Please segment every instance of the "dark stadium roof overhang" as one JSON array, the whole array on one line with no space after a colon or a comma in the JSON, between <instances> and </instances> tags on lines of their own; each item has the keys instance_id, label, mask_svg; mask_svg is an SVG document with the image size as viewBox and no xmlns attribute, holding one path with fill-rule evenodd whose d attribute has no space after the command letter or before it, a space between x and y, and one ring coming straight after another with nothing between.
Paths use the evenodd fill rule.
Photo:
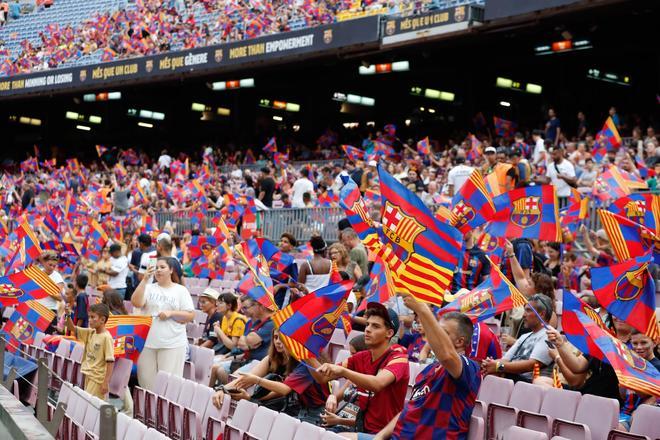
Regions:
<instances>
[{"instance_id":1,"label":"dark stadium roof overhang","mask_svg":"<svg viewBox=\"0 0 660 440\"><path fill-rule=\"evenodd\" d=\"M108 88L90 88L92 92L122 91L122 100L86 104L82 99L83 91L4 101L0 106L0 127L9 145L30 146L34 143L59 146L92 152L94 144L185 148L208 142L235 142L238 147L258 143L278 129L291 132L297 128L296 136L313 142L327 126L355 122L373 122L378 127L387 122L396 122L403 138L408 134L406 121L416 130L447 138L457 127L468 128L472 117L478 111L519 121L523 126L541 121L548 105L558 106L564 121L572 122L578 110L583 110L597 121L610 105L618 105L621 112L656 113L660 60L657 40L653 33L659 7L656 2L594 2L579 2L568 7L497 20L493 22L408 43L386 47L372 43L327 52L314 58L302 54L273 65L258 60L249 65L239 64L218 74L196 73L172 80L135 82ZM534 47L564 39L568 35L575 39L588 39L594 46L588 50L542 56L534 56ZM368 76L358 75L358 67L363 64L384 63L400 60L410 61L410 71ZM254 77L257 87L219 92L209 89L208 82ZM494 87L497 77L541 85L543 92L539 95ZM132 107L165 113L165 121L150 121L154 128L139 127L136 119L126 114ZM629 77L631 85L620 85L586 78L591 67ZM452 92L455 96L453 103L410 95L412 86ZM102 124L90 125L90 132L78 130L76 122L64 118L66 111L102 117ZM374 98L375 106L348 105L331 99L336 91ZM288 112L258 106L260 99L276 100L299 104L302 111ZM39 127L9 122L9 116L37 118L43 122ZM207 105L213 114L192 112L192 102ZM218 107L230 109L230 116L217 115Z\"/></svg>"}]
</instances>

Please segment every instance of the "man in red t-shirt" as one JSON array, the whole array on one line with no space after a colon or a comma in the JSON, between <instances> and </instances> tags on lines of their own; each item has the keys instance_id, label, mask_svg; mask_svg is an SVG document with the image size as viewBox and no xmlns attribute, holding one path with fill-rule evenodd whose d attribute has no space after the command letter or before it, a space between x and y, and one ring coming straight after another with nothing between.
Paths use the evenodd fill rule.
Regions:
<instances>
[{"instance_id":1,"label":"man in red t-shirt","mask_svg":"<svg viewBox=\"0 0 660 440\"><path fill-rule=\"evenodd\" d=\"M357 353L346 360L340 365L324 364L317 371L331 380L342 377L350 381L357 387L358 395L357 403L364 421L361 432L373 434L378 432L403 409L409 376L409 367L406 349L399 345L391 345L390 340L398 332L399 320L396 312L378 303L369 303L364 315L366 319L365 342L368 349ZM335 412L337 405L337 397L331 394L326 404L326 411ZM357 433L344 433L351 438L358 439Z\"/></svg>"}]
</instances>

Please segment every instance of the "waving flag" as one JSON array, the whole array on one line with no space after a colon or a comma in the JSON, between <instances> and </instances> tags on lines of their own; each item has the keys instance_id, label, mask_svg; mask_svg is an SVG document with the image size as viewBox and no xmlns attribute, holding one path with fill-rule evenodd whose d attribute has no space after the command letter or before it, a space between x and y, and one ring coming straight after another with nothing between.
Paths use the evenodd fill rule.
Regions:
<instances>
[{"instance_id":1,"label":"waving flag","mask_svg":"<svg viewBox=\"0 0 660 440\"><path fill-rule=\"evenodd\" d=\"M64 217L64 215L60 207L56 206L47 212L47 213L44 217L43 222L46 227L54 233L57 238L61 238L59 230L59 223L60 219Z\"/></svg>"},{"instance_id":2,"label":"waving flag","mask_svg":"<svg viewBox=\"0 0 660 440\"><path fill-rule=\"evenodd\" d=\"M474 323L482 321L516 307L520 307L527 304L527 300L523 294L504 276L497 266L491 260L491 273L489 278L470 292L459 296L451 303L442 308L439 312L439 316L449 312L458 312L466 314Z\"/></svg>"},{"instance_id":3,"label":"waving flag","mask_svg":"<svg viewBox=\"0 0 660 440\"><path fill-rule=\"evenodd\" d=\"M37 300L49 296L60 299L61 295L59 286L54 283L42 270L34 266L31 266L24 270L10 275L0 277L0 302L4 306L10 306L30 300Z\"/></svg>"},{"instance_id":4,"label":"waving flag","mask_svg":"<svg viewBox=\"0 0 660 440\"><path fill-rule=\"evenodd\" d=\"M502 262L506 243L506 239L503 237L495 237L487 233L482 233L477 242L477 246L487 254L491 260L494 265L498 265Z\"/></svg>"},{"instance_id":5,"label":"waving flag","mask_svg":"<svg viewBox=\"0 0 660 440\"><path fill-rule=\"evenodd\" d=\"M43 251L42 250L38 238L28 223L24 221L20 224L16 230L18 245L13 256L10 259L5 268L6 273L8 273L22 268L31 264L38 259Z\"/></svg>"},{"instance_id":6,"label":"waving flag","mask_svg":"<svg viewBox=\"0 0 660 440\"><path fill-rule=\"evenodd\" d=\"M591 268L591 274L593 291L599 302L603 306L612 314L655 340L660 335L655 310L656 305L655 296L655 284L648 268L652 256L649 254L607 267Z\"/></svg>"},{"instance_id":7,"label":"waving flag","mask_svg":"<svg viewBox=\"0 0 660 440\"><path fill-rule=\"evenodd\" d=\"M563 310L580 311L586 315L603 330L611 334L611 332L598 313L580 299L568 289L563 289L563 299L562 303ZM572 319L575 316L571 316Z\"/></svg>"},{"instance_id":8,"label":"waving flag","mask_svg":"<svg viewBox=\"0 0 660 440\"><path fill-rule=\"evenodd\" d=\"M382 202L382 198L380 193L379 190L373 189L367 189L364 194L364 198L372 204L381 204Z\"/></svg>"},{"instance_id":9,"label":"waving flag","mask_svg":"<svg viewBox=\"0 0 660 440\"><path fill-rule=\"evenodd\" d=\"M55 317L55 313L36 301L31 300L18 304L15 310L3 327L1 331L8 342L7 349L12 352L16 352L16 348L20 348L20 344L32 344L37 332L45 332Z\"/></svg>"},{"instance_id":10,"label":"waving flag","mask_svg":"<svg viewBox=\"0 0 660 440\"><path fill-rule=\"evenodd\" d=\"M615 200L607 209L609 211L620 216L625 217L636 223L644 226L652 230L657 233L660 222L660 195L649 193L634 193Z\"/></svg>"},{"instance_id":11,"label":"waving flag","mask_svg":"<svg viewBox=\"0 0 660 440\"><path fill-rule=\"evenodd\" d=\"M619 262L623 262L633 258L640 257L647 254L650 249L653 249L656 259L660 252L660 240L656 234L650 229L644 226L634 222L630 219L599 208L598 213L602 225L609 239L616 257Z\"/></svg>"},{"instance_id":12,"label":"waving flag","mask_svg":"<svg viewBox=\"0 0 660 440\"><path fill-rule=\"evenodd\" d=\"M579 194L574 194L573 202L566 208L559 213L560 217L560 223L563 230L567 230L575 237L579 227L583 222L583 221L588 215L589 199L588 197L582 198Z\"/></svg>"},{"instance_id":13,"label":"waving flag","mask_svg":"<svg viewBox=\"0 0 660 440\"><path fill-rule=\"evenodd\" d=\"M323 349L327 346L341 316L346 310L346 300L353 286L353 281L342 281L344 282L329 285L312 292L273 315L272 320L279 329L280 337L291 353L296 359L301 360L318 357Z\"/></svg>"},{"instance_id":14,"label":"waving flag","mask_svg":"<svg viewBox=\"0 0 660 440\"><path fill-rule=\"evenodd\" d=\"M82 249L81 256L85 257L92 261L98 261L101 255L101 251L108 241L109 239L106 233L100 224L95 219L91 218L89 220L90 228L87 239L86 239Z\"/></svg>"},{"instance_id":15,"label":"waving flag","mask_svg":"<svg viewBox=\"0 0 660 440\"><path fill-rule=\"evenodd\" d=\"M516 124L514 122L497 117L493 115L494 126L497 136L508 138L512 138L514 136L516 128Z\"/></svg>"},{"instance_id":16,"label":"waving flag","mask_svg":"<svg viewBox=\"0 0 660 440\"><path fill-rule=\"evenodd\" d=\"M276 137L271 137L263 148L263 152L273 153L277 151Z\"/></svg>"},{"instance_id":17,"label":"waving flag","mask_svg":"<svg viewBox=\"0 0 660 440\"><path fill-rule=\"evenodd\" d=\"M115 358L126 358L132 360L135 365L145 344L152 322L152 317L148 316L124 315L111 315L106 323L105 327L112 336L114 341L114 352Z\"/></svg>"},{"instance_id":18,"label":"waving flag","mask_svg":"<svg viewBox=\"0 0 660 440\"><path fill-rule=\"evenodd\" d=\"M351 161L356 162L360 160L364 160L365 155L365 151L362 150L358 148L348 145L341 145L342 148L348 157Z\"/></svg>"},{"instance_id":19,"label":"waving flag","mask_svg":"<svg viewBox=\"0 0 660 440\"><path fill-rule=\"evenodd\" d=\"M592 194L601 202L607 201L613 199L617 199L631 194L633 189L648 189L648 184L635 176L617 168L616 166L611 166L598 176L595 182Z\"/></svg>"},{"instance_id":20,"label":"waving flag","mask_svg":"<svg viewBox=\"0 0 660 440\"><path fill-rule=\"evenodd\" d=\"M356 311L366 310L366 307L369 302L376 302L384 304L395 294L396 289L388 266L383 262L381 258L376 257L375 261L369 276L370 280L365 287L365 297Z\"/></svg>"},{"instance_id":21,"label":"waving flag","mask_svg":"<svg viewBox=\"0 0 660 440\"><path fill-rule=\"evenodd\" d=\"M477 139L475 135L471 134L469 137L470 143L470 149L467 154L467 159L473 163L482 155L482 146L481 142Z\"/></svg>"},{"instance_id":22,"label":"waving flag","mask_svg":"<svg viewBox=\"0 0 660 440\"><path fill-rule=\"evenodd\" d=\"M237 289L250 297L272 311L279 310L273 298L273 285L268 265L264 257L260 252L256 240L248 240L235 247L234 252L245 264L248 269L243 278L239 283Z\"/></svg>"},{"instance_id":23,"label":"waving flag","mask_svg":"<svg viewBox=\"0 0 660 440\"><path fill-rule=\"evenodd\" d=\"M101 158L108 150L108 148L104 146L100 145L95 145L95 147L98 157Z\"/></svg>"},{"instance_id":24,"label":"waving flag","mask_svg":"<svg viewBox=\"0 0 660 440\"><path fill-rule=\"evenodd\" d=\"M399 279L405 284L405 289L418 299L438 305L442 304L443 292L451 286L453 273L458 261L458 257L462 244L462 236L456 228L438 221L419 198L379 166L379 173L381 193L384 203L381 210L383 231L387 243L391 245L403 265L396 271Z\"/></svg>"},{"instance_id":25,"label":"waving flag","mask_svg":"<svg viewBox=\"0 0 660 440\"><path fill-rule=\"evenodd\" d=\"M255 240L262 254L268 263L270 268L270 277L282 283L292 280L296 282L298 273L297 265L293 256L290 255L283 252L271 242L264 238L257 238Z\"/></svg>"},{"instance_id":26,"label":"waving flag","mask_svg":"<svg viewBox=\"0 0 660 440\"><path fill-rule=\"evenodd\" d=\"M277 151L273 153L273 161L276 166L281 166L288 162L289 158L288 154L282 153Z\"/></svg>"},{"instance_id":27,"label":"waving flag","mask_svg":"<svg viewBox=\"0 0 660 440\"><path fill-rule=\"evenodd\" d=\"M463 233L482 225L491 219L495 213L495 208L493 201L488 192L483 178L481 174L478 170L474 170L459 191L454 197L452 201L452 216L450 224L458 229Z\"/></svg>"},{"instance_id":28,"label":"waving flag","mask_svg":"<svg viewBox=\"0 0 660 440\"><path fill-rule=\"evenodd\" d=\"M602 146L607 150L613 149L617 149L621 146L622 142L621 138L615 125L612 118L608 117L604 124L602 129L597 133L596 138L596 142Z\"/></svg>"},{"instance_id":29,"label":"waving flag","mask_svg":"<svg viewBox=\"0 0 660 440\"><path fill-rule=\"evenodd\" d=\"M660 372L654 366L631 350L626 345L604 330L580 310L564 308L562 319L562 328L569 341L577 348L584 353L611 364L617 376L620 385L640 393L660 397Z\"/></svg>"},{"instance_id":30,"label":"waving flag","mask_svg":"<svg viewBox=\"0 0 660 440\"><path fill-rule=\"evenodd\" d=\"M425 137L425 138L417 142L417 150L420 155L424 156L428 156L432 154L431 147L431 145L428 137Z\"/></svg>"},{"instance_id":31,"label":"waving flag","mask_svg":"<svg viewBox=\"0 0 660 440\"><path fill-rule=\"evenodd\" d=\"M501 195L494 199L495 213L491 222L485 231L494 236L512 238L530 238L557 242L561 241L561 231L554 187L550 185L545 185L517 189Z\"/></svg>"}]
</instances>

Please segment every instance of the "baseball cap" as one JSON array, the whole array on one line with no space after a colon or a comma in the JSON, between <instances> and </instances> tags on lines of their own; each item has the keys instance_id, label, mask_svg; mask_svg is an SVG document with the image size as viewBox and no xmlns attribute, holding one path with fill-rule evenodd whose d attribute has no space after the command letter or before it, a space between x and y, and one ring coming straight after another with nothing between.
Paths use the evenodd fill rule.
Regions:
<instances>
[{"instance_id":1,"label":"baseball cap","mask_svg":"<svg viewBox=\"0 0 660 440\"><path fill-rule=\"evenodd\" d=\"M490 153L495 153L498 151L495 148L495 147L490 146L486 148L484 152L487 154Z\"/></svg>"},{"instance_id":2,"label":"baseball cap","mask_svg":"<svg viewBox=\"0 0 660 440\"><path fill-rule=\"evenodd\" d=\"M372 160L368 162L368 166L371 167L377 167L378 163L374 160Z\"/></svg>"},{"instance_id":3,"label":"baseball cap","mask_svg":"<svg viewBox=\"0 0 660 440\"><path fill-rule=\"evenodd\" d=\"M168 233L163 232L157 236L157 242L166 241L172 242L171 237Z\"/></svg>"},{"instance_id":4,"label":"baseball cap","mask_svg":"<svg viewBox=\"0 0 660 440\"><path fill-rule=\"evenodd\" d=\"M217 301L220 296L220 293L216 290L212 288L206 288L201 294L200 296L202 296L210 298L214 300L215 301Z\"/></svg>"},{"instance_id":5,"label":"baseball cap","mask_svg":"<svg viewBox=\"0 0 660 440\"><path fill-rule=\"evenodd\" d=\"M397 333L400 325L398 316L396 312L390 308L385 307L383 304L376 302L369 302L367 305L367 310L372 310L372 315L382 317L387 325L393 329L395 333Z\"/></svg>"}]
</instances>

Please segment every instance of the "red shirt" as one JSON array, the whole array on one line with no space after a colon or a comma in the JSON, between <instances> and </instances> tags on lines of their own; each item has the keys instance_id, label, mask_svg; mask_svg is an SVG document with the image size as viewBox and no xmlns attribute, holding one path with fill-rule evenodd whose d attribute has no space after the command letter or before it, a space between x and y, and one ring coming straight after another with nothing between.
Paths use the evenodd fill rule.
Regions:
<instances>
[{"instance_id":1,"label":"red shirt","mask_svg":"<svg viewBox=\"0 0 660 440\"><path fill-rule=\"evenodd\" d=\"M360 351L347 359L346 364L347 368L353 371L364 374L375 375L383 369L391 372L395 377L395 381L380 392L374 394L369 398L370 392L358 387L358 398L357 403L361 410L367 409L364 419L364 431L368 433L377 433L384 427L403 409L409 378L409 369L407 352L405 348L399 345L392 345L380 358L373 361L370 350Z\"/></svg>"}]
</instances>

